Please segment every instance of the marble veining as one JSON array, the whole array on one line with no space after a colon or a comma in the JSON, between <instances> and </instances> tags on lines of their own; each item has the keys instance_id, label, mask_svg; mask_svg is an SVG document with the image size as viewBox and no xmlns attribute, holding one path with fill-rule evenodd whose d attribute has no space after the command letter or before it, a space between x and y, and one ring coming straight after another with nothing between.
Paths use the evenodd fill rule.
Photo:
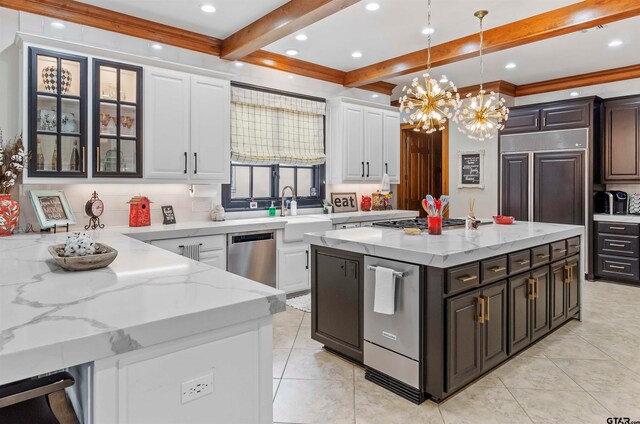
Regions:
<instances>
[{"instance_id":1,"label":"marble veining","mask_svg":"<svg viewBox=\"0 0 640 424\"><path fill-rule=\"evenodd\" d=\"M527 222L517 222L511 225L499 225L493 224L481 225L478 230L469 232L462 229L450 229L437 236L429 235L425 232L419 235L409 235L397 229L370 227L338 230L306 234L304 240L310 244L430 266L445 268L495 256L571 237L583 235L583 226Z\"/></svg>"},{"instance_id":2,"label":"marble veining","mask_svg":"<svg viewBox=\"0 0 640 424\"><path fill-rule=\"evenodd\" d=\"M97 241L118 249L119 255L110 267L89 272L67 272L55 265L47 250L48 245L64 242L65 235L23 235L0 239L2 271L0 275L0 384L127 352L160 343L275 314L285 309L285 295L280 291L219 269L213 268L130 238L115 231L98 231L91 235Z\"/></svg>"}]
</instances>

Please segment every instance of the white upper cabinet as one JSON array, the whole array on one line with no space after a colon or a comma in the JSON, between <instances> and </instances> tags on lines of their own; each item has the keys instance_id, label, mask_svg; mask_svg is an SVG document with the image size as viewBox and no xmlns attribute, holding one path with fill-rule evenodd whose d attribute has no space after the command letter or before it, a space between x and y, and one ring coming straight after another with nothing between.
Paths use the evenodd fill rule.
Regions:
<instances>
[{"instance_id":1,"label":"white upper cabinet","mask_svg":"<svg viewBox=\"0 0 640 424\"><path fill-rule=\"evenodd\" d=\"M190 102L189 75L165 70L147 68L145 74L145 143L144 147L145 169L145 178L156 178L180 181L188 179L188 158L190 147Z\"/></svg>"},{"instance_id":2,"label":"white upper cabinet","mask_svg":"<svg viewBox=\"0 0 640 424\"><path fill-rule=\"evenodd\" d=\"M346 182L362 182L379 183L386 171L389 175L391 183L399 183L400 163L400 127L399 112L395 108L363 102L351 102L341 99L330 102L329 121L329 131L327 147L327 178L329 184L338 184Z\"/></svg>"},{"instance_id":3,"label":"white upper cabinet","mask_svg":"<svg viewBox=\"0 0 640 424\"><path fill-rule=\"evenodd\" d=\"M205 180L225 184L230 183L230 86L229 81L202 77L192 77L191 82L191 178L195 180Z\"/></svg>"},{"instance_id":4,"label":"white upper cabinet","mask_svg":"<svg viewBox=\"0 0 640 424\"><path fill-rule=\"evenodd\" d=\"M170 181L192 181L200 183L230 183L230 86L229 81L157 69L147 69L145 76L146 84L145 141L145 178L162 179Z\"/></svg>"}]
</instances>

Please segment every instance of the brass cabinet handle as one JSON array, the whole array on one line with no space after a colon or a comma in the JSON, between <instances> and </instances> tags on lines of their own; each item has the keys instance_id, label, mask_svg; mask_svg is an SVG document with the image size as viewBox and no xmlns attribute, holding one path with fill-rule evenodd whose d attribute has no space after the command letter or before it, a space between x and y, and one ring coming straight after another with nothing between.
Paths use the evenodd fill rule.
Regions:
<instances>
[{"instance_id":1,"label":"brass cabinet handle","mask_svg":"<svg viewBox=\"0 0 640 424\"><path fill-rule=\"evenodd\" d=\"M480 313L477 317L477 321L481 324L485 322L485 306L484 297L480 296L476 299L480 307Z\"/></svg>"},{"instance_id":2,"label":"brass cabinet handle","mask_svg":"<svg viewBox=\"0 0 640 424\"><path fill-rule=\"evenodd\" d=\"M568 250L566 249L559 249L557 248L552 250L555 252L565 252Z\"/></svg>"},{"instance_id":3,"label":"brass cabinet handle","mask_svg":"<svg viewBox=\"0 0 640 424\"><path fill-rule=\"evenodd\" d=\"M537 254L537 257L541 259L545 259L550 257L550 255L548 254Z\"/></svg>"},{"instance_id":4,"label":"brass cabinet handle","mask_svg":"<svg viewBox=\"0 0 640 424\"><path fill-rule=\"evenodd\" d=\"M581 245L569 245L569 248L577 248Z\"/></svg>"},{"instance_id":5,"label":"brass cabinet handle","mask_svg":"<svg viewBox=\"0 0 640 424\"><path fill-rule=\"evenodd\" d=\"M567 284L571 283L570 282L570 266L568 265L564 265L564 267L563 267L565 272L564 275L564 282Z\"/></svg>"},{"instance_id":6,"label":"brass cabinet handle","mask_svg":"<svg viewBox=\"0 0 640 424\"><path fill-rule=\"evenodd\" d=\"M610 225L609 229L614 230L625 230L625 227L611 226Z\"/></svg>"},{"instance_id":7,"label":"brass cabinet handle","mask_svg":"<svg viewBox=\"0 0 640 424\"><path fill-rule=\"evenodd\" d=\"M521 260L517 262L519 265L524 265L529 264L530 261L525 259Z\"/></svg>"},{"instance_id":8,"label":"brass cabinet handle","mask_svg":"<svg viewBox=\"0 0 640 424\"><path fill-rule=\"evenodd\" d=\"M546 126L546 117L543 117L543 127Z\"/></svg>"},{"instance_id":9,"label":"brass cabinet handle","mask_svg":"<svg viewBox=\"0 0 640 424\"><path fill-rule=\"evenodd\" d=\"M535 298L535 286L534 288L535 283L535 279L533 278L528 278L528 284L529 288L528 299L530 300L534 300Z\"/></svg>"},{"instance_id":10,"label":"brass cabinet handle","mask_svg":"<svg viewBox=\"0 0 640 424\"><path fill-rule=\"evenodd\" d=\"M626 247L626 245L617 243L610 243L610 246L619 247Z\"/></svg>"},{"instance_id":11,"label":"brass cabinet handle","mask_svg":"<svg viewBox=\"0 0 640 424\"><path fill-rule=\"evenodd\" d=\"M570 283L574 281L574 272L573 274L574 267L578 266L576 265L571 265L570 268Z\"/></svg>"},{"instance_id":12,"label":"brass cabinet handle","mask_svg":"<svg viewBox=\"0 0 640 424\"><path fill-rule=\"evenodd\" d=\"M484 305L486 304L486 314L485 312L484 319L485 321L489 321L490 319L490 300L489 296L483 296L484 298L483 306Z\"/></svg>"},{"instance_id":13,"label":"brass cabinet handle","mask_svg":"<svg viewBox=\"0 0 640 424\"><path fill-rule=\"evenodd\" d=\"M469 275L465 276L457 277L456 279L462 282L466 282L471 281L477 279L477 276L473 275Z\"/></svg>"},{"instance_id":14,"label":"brass cabinet handle","mask_svg":"<svg viewBox=\"0 0 640 424\"><path fill-rule=\"evenodd\" d=\"M619 269L625 269L625 267L624 266L614 265L609 265L610 268Z\"/></svg>"},{"instance_id":15,"label":"brass cabinet handle","mask_svg":"<svg viewBox=\"0 0 640 424\"><path fill-rule=\"evenodd\" d=\"M537 278L535 278L535 298L537 299L539 295L539 279Z\"/></svg>"},{"instance_id":16,"label":"brass cabinet handle","mask_svg":"<svg viewBox=\"0 0 640 424\"><path fill-rule=\"evenodd\" d=\"M506 270L506 267L502 266L496 266L492 268L489 270L495 273L501 272Z\"/></svg>"}]
</instances>

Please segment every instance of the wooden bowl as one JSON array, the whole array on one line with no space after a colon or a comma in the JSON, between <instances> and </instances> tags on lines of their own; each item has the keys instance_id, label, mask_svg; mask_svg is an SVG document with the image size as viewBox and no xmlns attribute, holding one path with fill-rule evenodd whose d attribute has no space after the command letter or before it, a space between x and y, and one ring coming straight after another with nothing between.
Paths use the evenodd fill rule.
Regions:
<instances>
[{"instance_id":1,"label":"wooden bowl","mask_svg":"<svg viewBox=\"0 0 640 424\"><path fill-rule=\"evenodd\" d=\"M512 224L515 220L515 217L511 216L493 216L493 219L496 224L508 225Z\"/></svg>"},{"instance_id":2,"label":"wooden bowl","mask_svg":"<svg viewBox=\"0 0 640 424\"><path fill-rule=\"evenodd\" d=\"M85 271L103 268L109 266L115 259L118 253L116 250L109 246L98 243L96 243L96 253L92 255L71 257L63 257L65 244L60 244L49 246L48 250L58 265L64 269L70 271Z\"/></svg>"}]
</instances>

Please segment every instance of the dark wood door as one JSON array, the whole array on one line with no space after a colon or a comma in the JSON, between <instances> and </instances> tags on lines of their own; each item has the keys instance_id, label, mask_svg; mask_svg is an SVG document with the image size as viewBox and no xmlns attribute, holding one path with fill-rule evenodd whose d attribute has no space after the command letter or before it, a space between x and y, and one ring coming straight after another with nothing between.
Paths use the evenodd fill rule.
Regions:
<instances>
[{"instance_id":1,"label":"dark wood door","mask_svg":"<svg viewBox=\"0 0 640 424\"><path fill-rule=\"evenodd\" d=\"M544 267L531 272L531 277L534 281L534 296L531 307L531 324L532 328L531 333L531 340L534 341L550 331L550 326L549 302L550 298L550 274L549 267Z\"/></svg>"},{"instance_id":2,"label":"dark wood door","mask_svg":"<svg viewBox=\"0 0 640 424\"><path fill-rule=\"evenodd\" d=\"M567 301L566 306L568 318L573 316L579 311L580 303L580 289L579 266L579 256L577 255L567 259L567 264L569 273L566 286L567 286L566 297Z\"/></svg>"},{"instance_id":3,"label":"dark wood door","mask_svg":"<svg viewBox=\"0 0 640 424\"><path fill-rule=\"evenodd\" d=\"M482 370L489 369L503 361L507 356L507 321L508 317L507 302L507 283L504 281L482 290L481 295L485 303L485 320L481 327L482 353Z\"/></svg>"},{"instance_id":4,"label":"dark wood door","mask_svg":"<svg viewBox=\"0 0 640 424\"><path fill-rule=\"evenodd\" d=\"M566 273L565 269L566 263L564 260L551 264L550 287L550 293L551 297L550 302L550 311L551 327L553 328L563 323L566 319L566 289L565 284Z\"/></svg>"},{"instance_id":5,"label":"dark wood door","mask_svg":"<svg viewBox=\"0 0 640 424\"><path fill-rule=\"evenodd\" d=\"M401 174L401 183L398 188L399 208L407 210L418 210L422 216L427 216L420 203L426 194L431 194L435 197L439 197L442 193L442 135L439 131L431 134L427 134L408 129L402 131Z\"/></svg>"},{"instance_id":6,"label":"dark wood door","mask_svg":"<svg viewBox=\"0 0 640 424\"><path fill-rule=\"evenodd\" d=\"M527 346L530 342L531 338L531 303L530 296L533 296L533 288L530 282L530 274L528 273L508 280L509 304L509 319L510 323L509 330L509 354L512 354Z\"/></svg>"},{"instance_id":7,"label":"dark wood door","mask_svg":"<svg viewBox=\"0 0 640 424\"><path fill-rule=\"evenodd\" d=\"M362 260L341 252L339 256L312 249L312 302L313 306L312 327L312 338L341 353L357 361L362 361L363 328L362 322L363 310L363 299Z\"/></svg>"},{"instance_id":8,"label":"dark wood door","mask_svg":"<svg viewBox=\"0 0 640 424\"><path fill-rule=\"evenodd\" d=\"M480 374L481 368L481 353L480 346L481 342L480 325L478 318L479 310L479 290L456 298L446 300L447 328L447 355L448 367L447 392L451 391L467 383Z\"/></svg>"},{"instance_id":9,"label":"dark wood door","mask_svg":"<svg viewBox=\"0 0 640 424\"><path fill-rule=\"evenodd\" d=\"M584 157L584 152L568 152L534 153L534 213L533 220L539 222L584 225L584 189L585 180Z\"/></svg>"},{"instance_id":10,"label":"dark wood door","mask_svg":"<svg viewBox=\"0 0 640 424\"><path fill-rule=\"evenodd\" d=\"M542 122L541 130L554 130L578 128L582 128L589 127L591 119L591 101L584 102L571 102L564 104L559 104L542 108L541 112Z\"/></svg>"},{"instance_id":11,"label":"dark wood door","mask_svg":"<svg viewBox=\"0 0 640 424\"><path fill-rule=\"evenodd\" d=\"M605 112L604 170L604 182L628 181L633 182L640 180L640 96L630 98L608 101L604 104Z\"/></svg>"},{"instance_id":12,"label":"dark wood door","mask_svg":"<svg viewBox=\"0 0 640 424\"><path fill-rule=\"evenodd\" d=\"M528 200L529 188L529 155L525 153L519 153L517 154L502 155L501 198L501 211L502 215L513 216L520 221L529 221L529 204Z\"/></svg>"},{"instance_id":13,"label":"dark wood door","mask_svg":"<svg viewBox=\"0 0 640 424\"><path fill-rule=\"evenodd\" d=\"M540 131L540 109L537 107L528 107L526 108L514 108L510 110L509 118L505 123L505 127L501 132L501 134L513 134Z\"/></svg>"}]
</instances>

